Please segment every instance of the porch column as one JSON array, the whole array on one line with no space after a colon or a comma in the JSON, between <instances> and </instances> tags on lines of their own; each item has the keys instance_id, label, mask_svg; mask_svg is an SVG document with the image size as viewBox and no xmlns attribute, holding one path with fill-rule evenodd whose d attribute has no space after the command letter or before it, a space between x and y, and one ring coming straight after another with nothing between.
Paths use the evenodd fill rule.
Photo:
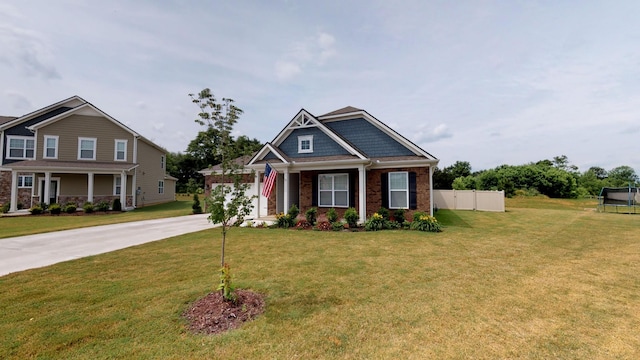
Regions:
<instances>
[{"instance_id":1,"label":"porch column","mask_svg":"<svg viewBox=\"0 0 640 360\"><path fill-rule=\"evenodd\" d=\"M132 192L131 190L132 198L132 207L135 208L136 208L137 204L137 169L135 169L133 174L132 177Z\"/></svg>"},{"instance_id":2,"label":"porch column","mask_svg":"<svg viewBox=\"0 0 640 360\"><path fill-rule=\"evenodd\" d=\"M366 190L367 192L366 185L366 170L364 165L360 165L358 168L359 184L358 198L359 206L359 211L360 220L359 218L360 223L364 223L366 220Z\"/></svg>"},{"instance_id":3,"label":"porch column","mask_svg":"<svg viewBox=\"0 0 640 360\"><path fill-rule=\"evenodd\" d=\"M51 173L49 172L45 172L44 194L44 199L41 199L41 202L46 203L44 204L50 205L50 191Z\"/></svg>"},{"instance_id":4,"label":"porch column","mask_svg":"<svg viewBox=\"0 0 640 360\"><path fill-rule=\"evenodd\" d=\"M122 171L121 176L121 185L120 200L122 207L122 209L126 209L127 205L126 201L127 185L127 175L125 171Z\"/></svg>"},{"instance_id":5,"label":"porch column","mask_svg":"<svg viewBox=\"0 0 640 360\"><path fill-rule=\"evenodd\" d=\"M91 173L91 172L87 174L88 180L88 188L87 201L93 203L94 199L93 200L94 190L94 173Z\"/></svg>"},{"instance_id":6,"label":"porch column","mask_svg":"<svg viewBox=\"0 0 640 360\"><path fill-rule=\"evenodd\" d=\"M17 211L17 205L18 183L18 175L17 171L13 170L12 171L11 193L10 196L10 207L9 212L13 212Z\"/></svg>"},{"instance_id":7,"label":"porch column","mask_svg":"<svg viewBox=\"0 0 640 360\"><path fill-rule=\"evenodd\" d=\"M256 170L254 178L254 186L256 193L255 195L257 200L256 202L257 208L257 210L256 215L257 213L256 219L260 218L260 206L261 206L260 202L261 198L260 181L260 172Z\"/></svg>"},{"instance_id":8,"label":"porch column","mask_svg":"<svg viewBox=\"0 0 640 360\"><path fill-rule=\"evenodd\" d=\"M429 189L430 209L430 215L433 216L434 214L434 209L433 188L433 179L434 167L431 165L429 165ZM475 210L475 206L474 204L474 208ZM475 200L475 195L474 198Z\"/></svg>"},{"instance_id":9,"label":"porch column","mask_svg":"<svg viewBox=\"0 0 640 360\"><path fill-rule=\"evenodd\" d=\"M285 168L284 175L284 180L283 187L284 191L283 198L283 202L284 208L282 212L287 213L290 206L289 201L289 172L288 168Z\"/></svg>"}]
</instances>

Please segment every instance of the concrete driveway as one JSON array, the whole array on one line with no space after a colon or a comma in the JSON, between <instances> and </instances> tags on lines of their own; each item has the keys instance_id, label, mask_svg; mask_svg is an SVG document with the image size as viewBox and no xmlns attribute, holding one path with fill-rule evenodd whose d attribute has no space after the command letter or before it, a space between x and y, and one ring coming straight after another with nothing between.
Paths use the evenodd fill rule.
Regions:
<instances>
[{"instance_id":1,"label":"concrete driveway","mask_svg":"<svg viewBox=\"0 0 640 360\"><path fill-rule=\"evenodd\" d=\"M46 266L60 262L103 253L184 234L214 228L207 220L207 214L185 216L98 226L17 237L0 239L0 276L19 271Z\"/></svg>"}]
</instances>

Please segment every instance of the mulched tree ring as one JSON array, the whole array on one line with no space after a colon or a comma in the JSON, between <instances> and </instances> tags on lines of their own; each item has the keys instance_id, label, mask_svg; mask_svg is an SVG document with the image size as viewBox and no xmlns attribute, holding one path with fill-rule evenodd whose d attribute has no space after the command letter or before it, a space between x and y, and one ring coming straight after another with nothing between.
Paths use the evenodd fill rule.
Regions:
<instances>
[{"instance_id":1,"label":"mulched tree ring","mask_svg":"<svg viewBox=\"0 0 640 360\"><path fill-rule=\"evenodd\" d=\"M265 304L263 295L247 290L238 289L234 292L236 296L236 302L224 301L220 291L213 292L196 301L182 314L189 322L188 327L191 332L202 334L217 334L240 327L243 323L254 319L264 312Z\"/></svg>"}]
</instances>

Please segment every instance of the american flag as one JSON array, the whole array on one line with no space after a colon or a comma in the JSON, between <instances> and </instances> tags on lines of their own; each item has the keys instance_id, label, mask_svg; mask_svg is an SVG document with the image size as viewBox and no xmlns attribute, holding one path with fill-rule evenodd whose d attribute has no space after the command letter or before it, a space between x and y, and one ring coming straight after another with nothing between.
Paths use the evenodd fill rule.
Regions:
<instances>
[{"instance_id":1,"label":"american flag","mask_svg":"<svg viewBox=\"0 0 640 360\"><path fill-rule=\"evenodd\" d=\"M267 163L265 167L264 179L263 186L262 195L266 197L267 198L269 198L273 189L277 175L277 171L274 169Z\"/></svg>"}]
</instances>

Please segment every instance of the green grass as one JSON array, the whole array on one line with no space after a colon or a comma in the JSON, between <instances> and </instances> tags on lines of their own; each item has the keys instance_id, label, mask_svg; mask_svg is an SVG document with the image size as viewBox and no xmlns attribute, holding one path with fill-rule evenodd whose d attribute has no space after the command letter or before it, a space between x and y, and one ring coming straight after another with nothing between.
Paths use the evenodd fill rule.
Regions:
<instances>
[{"instance_id":1,"label":"green grass","mask_svg":"<svg viewBox=\"0 0 640 360\"><path fill-rule=\"evenodd\" d=\"M108 213L108 214L97 212L90 215L64 215L58 216L44 215L34 216L30 215L18 216L6 216L0 217L0 238L3 238L70 229L92 226L162 218L186 215L192 214L191 206L193 201L183 200L162 204L149 206L122 213Z\"/></svg>"},{"instance_id":2,"label":"green grass","mask_svg":"<svg viewBox=\"0 0 640 360\"><path fill-rule=\"evenodd\" d=\"M189 359L213 358L246 359L328 358L333 359L423 358L596 359L634 359L640 357L640 260L640 216L596 213L573 203L563 206L554 203L552 209L529 206L509 207L507 213L492 213L440 210L437 216L446 227L441 234L398 231L348 233L263 229L231 229L227 245L227 259L231 265L237 285L267 294L266 314L231 333L213 336L188 334L180 314L193 301L209 292L216 284L220 233L215 229L0 277L0 359L50 358L89 359L127 358L144 359L158 358Z\"/></svg>"}]
</instances>

